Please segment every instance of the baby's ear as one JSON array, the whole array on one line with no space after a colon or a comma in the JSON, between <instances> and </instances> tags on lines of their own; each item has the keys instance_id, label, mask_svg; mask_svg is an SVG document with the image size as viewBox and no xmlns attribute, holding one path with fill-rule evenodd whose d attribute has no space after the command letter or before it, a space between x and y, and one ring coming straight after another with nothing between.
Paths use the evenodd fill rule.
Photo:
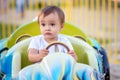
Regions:
<instances>
[{"instance_id":1,"label":"baby's ear","mask_svg":"<svg viewBox=\"0 0 120 80\"><path fill-rule=\"evenodd\" d=\"M61 26L61 28L64 28L64 23L62 23Z\"/></svg>"}]
</instances>

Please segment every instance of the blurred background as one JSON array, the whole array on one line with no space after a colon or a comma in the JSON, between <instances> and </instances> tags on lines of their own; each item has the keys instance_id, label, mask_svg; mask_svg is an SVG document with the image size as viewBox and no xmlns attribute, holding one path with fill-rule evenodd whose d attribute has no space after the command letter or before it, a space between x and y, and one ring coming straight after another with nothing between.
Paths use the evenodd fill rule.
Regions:
<instances>
[{"instance_id":1,"label":"blurred background","mask_svg":"<svg viewBox=\"0 0 120 80\"><path fill-rule=\"evenodd\" d=\"M41 8L43 8L46 6L51 5L55 5L63 9L64 12L66 17L66 22L68 22L78 27L87 35L91 37L96 39L102 46L106 51L108 54L108 56L110 64L111 72L110 70L112 77L111 75L111 80L120 80L120 70L118 69L120 66L120 0L0 0L0 40L9 36L21 25L33 20L38 14L40 12Z\"/></svg>"}]
</instances>

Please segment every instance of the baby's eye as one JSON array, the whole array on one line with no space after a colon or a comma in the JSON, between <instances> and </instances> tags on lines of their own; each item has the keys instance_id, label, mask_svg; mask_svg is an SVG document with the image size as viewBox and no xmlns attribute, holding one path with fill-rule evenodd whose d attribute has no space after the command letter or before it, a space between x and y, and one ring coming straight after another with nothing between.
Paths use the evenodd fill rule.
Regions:
<instances>
[{"instance_id":1,"label":"baby's eye","mask_svg":"<svg viewBox=\"0 0 120 80\"><path fill-rule=\"evenodd\" d=\"M56 25L52 23L53 24L49 24L52 26Z\"/></svg>"},{"instance_id":2,"label":"baby's eye","mask_svg":"<svg viewBox=\"0 0 120 80\"><path fill-rule=\"evenodd\" d=\"M45 26L45 24L43 23L40 25Z\"/></svg>"}]
</instances>

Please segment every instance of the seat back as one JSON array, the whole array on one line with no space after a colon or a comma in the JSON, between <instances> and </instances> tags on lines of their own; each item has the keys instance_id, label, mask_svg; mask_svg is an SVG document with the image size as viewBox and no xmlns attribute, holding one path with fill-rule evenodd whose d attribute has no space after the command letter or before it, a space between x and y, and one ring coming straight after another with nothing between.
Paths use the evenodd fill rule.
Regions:
<instances>
[{"instance_id":1,"label":"seat back","mask_svg":"<svg viewBox=\"0 0 120 80\"><path fill-rule=\"evenodd\" d=\"M20 37L27 38L30 36L35 36L40 34L41 33L39 29L39 25L38 25L37 21L33 21L29 22L20 26L21 27L17 28L17 30L12 33L14 34L11 34L10 38L9 36L6 42L6 46L5 44L6 47L11 48L15 43L16 45L16 43L19 39ZM84 38L87 42L88 43L92 45L91 41L89 39L85 33L77 27L73 25L66 22L65 23L64 28L60 33L62 34L74 36L78 36L79 35ZM71 31L72 29L72 33Z\"/></svg>"}]
</instances>

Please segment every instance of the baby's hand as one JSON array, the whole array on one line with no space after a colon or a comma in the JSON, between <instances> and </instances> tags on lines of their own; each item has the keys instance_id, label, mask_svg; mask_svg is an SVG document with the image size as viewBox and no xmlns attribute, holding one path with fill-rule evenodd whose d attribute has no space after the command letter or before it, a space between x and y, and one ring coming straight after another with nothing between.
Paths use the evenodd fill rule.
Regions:
<instances>
[{"instance_id":1,"label":"baby's hand","mask_svg":"<svg viewBox=\"0 0 120 80\"><path fill-rule=\"evenodd\" d=\"M46 49L43 49L39 50L40 57L43 58L47 55L48 55L49 51Z\"/></svg>"},{"instance_id":2,"label":"baby's hand","mask_svg":"<svg viewBox=\"0 0 120 80\"><path fill-rule=\"evenodd\" d=\"M77 57L76 53L72 50L71 50L67 53L69 54L77 61L78 58Z\"/></svg>"}]
</instances>

